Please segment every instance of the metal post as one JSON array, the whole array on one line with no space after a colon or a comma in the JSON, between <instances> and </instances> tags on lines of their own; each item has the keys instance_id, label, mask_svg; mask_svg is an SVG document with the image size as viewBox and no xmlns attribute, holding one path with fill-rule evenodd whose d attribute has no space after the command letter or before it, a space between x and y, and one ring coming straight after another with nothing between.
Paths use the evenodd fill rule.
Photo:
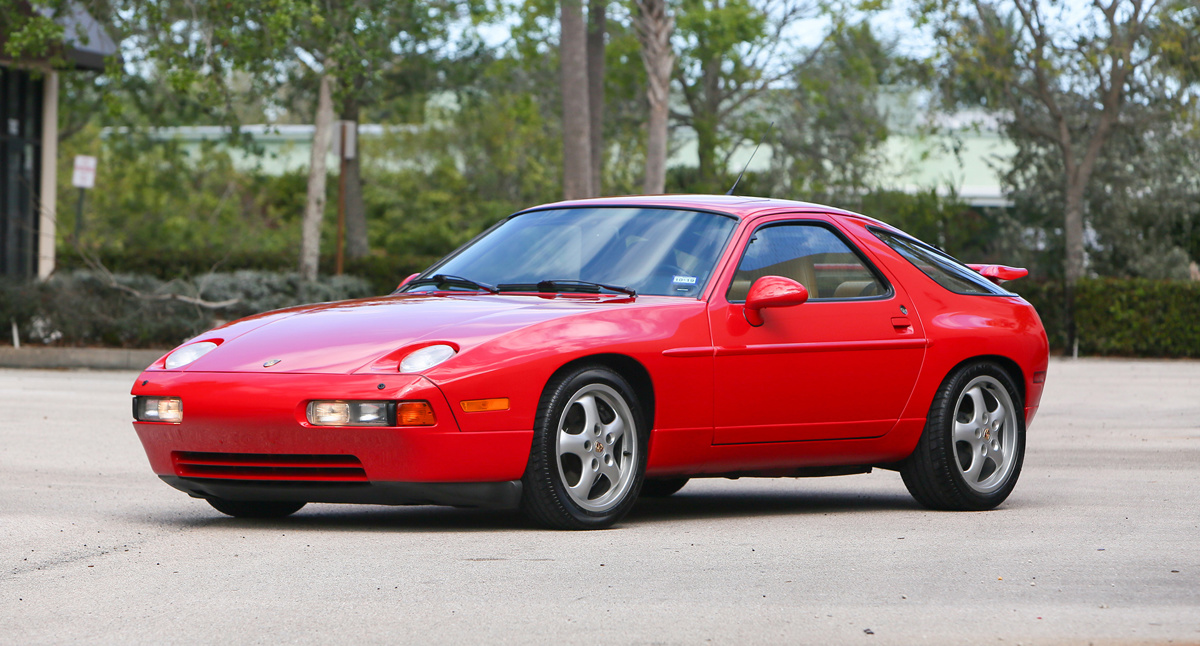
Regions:
<instances>
[{"instance_id":1,"label":"metal post","mask_svg":"<svg viewBox=\"0 0 1200 646\"><path fill-rule=\"evenodd\" d=\"M81 243L81 235L83 228L83 211L86 189L80 186L79 191L79 195L77 203L77 212L74 225L74 242L77 244Z\"/></svg>"},{"instance_id":2,"label":"metal post","mask_svg":"<svg viewBox=\"0 0 1200 646\"><path fill-rule=\"evenodd\" d=\"M346 198L346 177L347 167L346 148L347 128L349 121L338 121L341 129L339 141L339 149L338 153L340 160L338 210L338 215L336 243L336 262L335 275L342 275L344 267L345 206Z\"/></svg>"}]
</instances>

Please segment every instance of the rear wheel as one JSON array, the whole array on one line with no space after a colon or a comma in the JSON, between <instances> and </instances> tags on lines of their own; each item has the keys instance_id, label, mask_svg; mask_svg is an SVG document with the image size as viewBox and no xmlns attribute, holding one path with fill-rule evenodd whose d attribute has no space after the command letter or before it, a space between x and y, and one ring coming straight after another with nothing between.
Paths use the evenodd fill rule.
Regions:
<instances>
[{"instance_id":1,"label":"rear wheel","mask_svg":"<svg viewBox=\"0 0 1200 646\"><path fill-rule=\"evenodd\" d=\"M951 510L985 510L994 508L1005 500L1016 484L1023 462L1025 438L1024 410L1018 389L1006 370L993 362L979 362L962 367L950 375L938 390L929 413L926 426L915 450L901 467L901 474L909 491L919 503L928 508Z\"/></svg>"},{"instance_id":2,"label":"rear wheel","mask_svg":"<svg viewBox=\"0 0 1200 646\"><path fill-rule=\"evenodd\" d=\"M523 480L522 506L527 515L544 526L562 529L597 529L611 526L626 514L636 501L646 463L647 434L639 402L628 382L618 374L602 366L586 366L556 377L549 383L539 405L530 459Z\"/></svg>"},{"instance_id":3,"label":"rear wheel","mask_svg":"<svg viewBox=\"0 0 1200 646\"><path fill-rule=\"evenodd\" d=\"M296 512L307 504L303 502L275 501L240 501L217 498L207 498L210 505L220 512L230 516L241 518L256 518L260 519L281 518L288 516Z\"/></svg>"},{"instance_id":4,"label":"rear wheel","mask_svg":"<svg viewBox=\"0 0 1200 646\"><path fill-rule=\"evenodd\" d=\"M670 496L677 492L685 486L689 480L688 478L673 478L669 479L646 479L643 483L640 493L641 497L649 497L653 498Z\"/></svg>"}]
</instances>

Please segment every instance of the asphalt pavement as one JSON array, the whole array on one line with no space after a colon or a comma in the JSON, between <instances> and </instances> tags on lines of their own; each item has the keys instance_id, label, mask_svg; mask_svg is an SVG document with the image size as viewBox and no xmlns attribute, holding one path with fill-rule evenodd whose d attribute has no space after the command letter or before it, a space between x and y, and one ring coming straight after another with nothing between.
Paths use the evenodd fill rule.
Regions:
<instances>
[{"instance_id":1,"label":"asphalt pavement","mask_svg":"<svg viewBox=\"0 0 1200 646\"><path fill-rule=\"evenodd\" d=\"M999 510L980 513L930 512L917 507L894 472L820 479L695 480L670 499L643 501L615 530L561 533L537 529L511 513L430 507L310 505L289 520L258 522L230 519L162 483L153 475L129 422L132 372L0 370L0 644L287 643L857 644L966 643L1007 644L1200 644L1200 361L1053 360L1041 411L1030 430L1026 463L1015 492Z\"/></svg>"}]
</instances>

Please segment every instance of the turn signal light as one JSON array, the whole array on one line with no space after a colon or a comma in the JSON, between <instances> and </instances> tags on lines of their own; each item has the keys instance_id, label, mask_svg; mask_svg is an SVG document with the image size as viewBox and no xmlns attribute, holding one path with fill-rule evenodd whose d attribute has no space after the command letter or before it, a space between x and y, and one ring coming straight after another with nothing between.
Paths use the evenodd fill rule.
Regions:
<instances>
[{"instance_id":1,"label":"turn signal light","mask_svg":"<svg viewBox=\"0 0 1200 646\"><path fill-rule=\"evenodd\" d=\"M428 402L421 401L419 402L400 402L397 408L397 426L431 426L436 424L436 418L433 410Z\"/></svg>"},{"instance_id":2,"label":"turn signal light","mask_svg":"<svg viewBox=\"0 0 1200 646\"><path fill-rule=\"evenodd\" d=\"M471 400L461 401L460 405L465 412L481 412L507 410L510 408L508 398L493 398L489 399Z\"/></svg>"}]
</instances>

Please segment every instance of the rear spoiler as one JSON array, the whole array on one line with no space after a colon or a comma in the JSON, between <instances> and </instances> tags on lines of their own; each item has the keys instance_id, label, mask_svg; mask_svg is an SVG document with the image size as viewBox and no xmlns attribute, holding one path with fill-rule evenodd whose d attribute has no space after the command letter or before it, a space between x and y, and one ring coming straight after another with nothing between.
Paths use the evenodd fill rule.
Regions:
<instances>
[{"instance_id":1,"label":"rear spoiler","mask_svg":"<svg viewBox=\"0 0 1200 646\"><path fill-rule=\"evenodd\" d=\"M967 264L966 266L982 275L998 285L1004 282L1026 277L1029 273L1027 269L1001 265Z\"/></svg>"}]
</instances>

